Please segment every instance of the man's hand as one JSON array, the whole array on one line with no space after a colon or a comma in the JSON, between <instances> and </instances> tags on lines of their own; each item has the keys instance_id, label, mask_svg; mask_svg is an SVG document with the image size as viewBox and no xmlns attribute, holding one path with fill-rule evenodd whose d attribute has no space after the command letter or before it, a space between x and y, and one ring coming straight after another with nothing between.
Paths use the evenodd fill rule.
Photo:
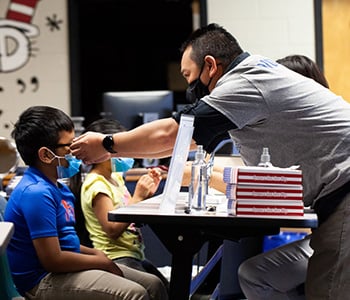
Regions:
<instances>
[{"instance_id":1,"label":"man's hand","mask_svg":"<svg viewBox=\"0 0 350 300\"><path fill-rule=\"evenodd\" d=\"M100 133L94 132L88 132L76 138L75 138L70 148L72 151L72 155L76 156L79 159L83 160L84 163L89 164L101 162L108 160L111 156L109 152L104 148L102 142L105 135Z\"/></svg>"}]
</instances>

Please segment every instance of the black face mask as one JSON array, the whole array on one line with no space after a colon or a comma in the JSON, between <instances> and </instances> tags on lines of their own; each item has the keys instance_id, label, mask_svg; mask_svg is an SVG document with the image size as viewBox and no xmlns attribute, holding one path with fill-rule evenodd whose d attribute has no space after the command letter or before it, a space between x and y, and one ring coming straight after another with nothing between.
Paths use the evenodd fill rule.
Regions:
<instances>
[{"instance_id":1,"label":"black face mask","mask_svg":"<svg viewBox=\"0 0 350 300\"><path fill-rule=\"evenodd\" d=\"M202 73L203 67L202 67L201 71L197 79L190 83L189 86L186 91L186 98L190 103L194 103L198 100L207 95L210 93L208 88L211 82L212 78L210 78L208 85L203 84L201 80L200 81L200 77Z\"/></svg>"}]
</instances>

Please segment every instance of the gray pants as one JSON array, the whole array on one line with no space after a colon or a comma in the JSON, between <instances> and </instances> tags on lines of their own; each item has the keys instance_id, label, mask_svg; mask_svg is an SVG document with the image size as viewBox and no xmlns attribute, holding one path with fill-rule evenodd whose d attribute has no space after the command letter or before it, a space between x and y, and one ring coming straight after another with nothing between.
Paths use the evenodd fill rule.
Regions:
<instances>
[{"instance_id":1,"label":"gray pants","mask_svg":"<svg viewBox=\"0 0 350 300\"><path fill-rule=\"evenodd\" d=\"M164 300L168 299L166 289L158 277L150 274L132 269L118 264L124 275L124 278L102 270L90 270L78 272L57 274L51 273L44 277L39 284L25 295L26 299L35 300L96 300L100 299L121 300Z\"/></svg>"},{"instance_id":2,"label":"gray pants","mask_svg":"<svg viewBox=\"0 0 350 300\"><path fill-rule=\"evenodd\" d=\"M336 210L318 229L313 232L310 244L314 250L314 254L310 258L306 283L306 296L308 300L343 300L348 298L350 294L350 192L339 205Z\"/></svg>"},{"instance_id":3,"label":"gray pants","mask_svg":"<svg viewBox=\"0 0 350 300\"><path fill-rule=\"evenodd\" d=\"M239 281L243 292L249 300L272 300L276 299L281 300L287 299L328 300L342 300L350 294L350 196L349 193L324 223L312 233L310 243L308 238L277 248L249 259L242 263L239 269ZM306 297L299 292L300 284L304 282L306 277L305 288Z\"/></svg>"},{"instance_id":4,"label":"gray pants","mask_svg":"<svg viewBox=\"0 0 350 300\"><path fill-rule=\"evenodd\" d=\"M266 299L267 300L300 300L305 299L303 288L303 284L306 279L307 268L309 259L313 252L309 245L310 239L310 235L302 239L271 250L248 259L241 264L238 271L240 286L245 296L250 300Z\"/></svg>"}]
</instances>

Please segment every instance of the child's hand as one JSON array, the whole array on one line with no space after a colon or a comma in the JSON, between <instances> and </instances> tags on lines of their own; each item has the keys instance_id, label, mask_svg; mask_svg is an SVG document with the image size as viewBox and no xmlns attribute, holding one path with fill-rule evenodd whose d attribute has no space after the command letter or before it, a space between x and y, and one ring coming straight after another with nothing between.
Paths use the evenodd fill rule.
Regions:
<instances>
[{"instance_id":1,"label":"child's hand","mask_svg":"<svg viewBox=\"0 0 350 300\"><path fill-rule=\"evenodd\" d=\"M160 169L154 168L153 168L148 171L148 174L141 176L136 185L133 197L133 201L131 202L135 203L146 199L152 196L157 190L159 185L162 178Z\"/></svg>"},{"instance_id":2,"label":"child's hand","mask_svg":"<svg viewBox=\"0 0 350 300\"><path fill-rule=\"evenodd\" d=\"M190 185L191 179L191 173L192 161L187 161L185 166L182 181L182 186L186 187Z\"/></svg>"},{"instance_id":3,"label":"child's hand","mask_svg":"<svg viewBox=\"0 0 350 300\"><path fill-rule=\"evenodd\" d=\"M153 194L155 193L162 179L162 173L160 168L151 168L150 170L149 168L148 174L153 180L155 184L155 188L153 192Z\"/></svg>"}]
</instances>

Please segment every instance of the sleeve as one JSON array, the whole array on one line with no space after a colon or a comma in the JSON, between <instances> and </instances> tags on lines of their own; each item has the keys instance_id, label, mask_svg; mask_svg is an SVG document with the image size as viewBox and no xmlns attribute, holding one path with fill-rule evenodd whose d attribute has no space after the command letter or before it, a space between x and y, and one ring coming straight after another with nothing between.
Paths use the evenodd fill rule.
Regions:
<instances>
[{"instance_id":1,"label":"sleeve","mask_svg":"<svg viewBox=\"0 0 350 300\"><path fill-rule=\"evenodd\" d=\"M191 104L184 107L183 110L177 113L173 116L175 120L179 123L182 114L187 114L195 116L194 125L194 129L193 138L198 145L202 145L206 152L211 153L220 142L225 139L229 139L230 137L228 133L229 130L237 128L237 126L221 113L201 100L200 100L194 104Z\"/></svg>"},{"instance_id":2,"label":"sleeve","mask_svg":"<svg viewBox=\"0 0 350 300\"><path fill-rule=\"evenodd\" d=\"M113 198L113 194L107 183L105 178L103 176L94 174L88 174L82 186L81 195L81 201L83 201L86 203L88 207L92 208L92 202L95 197L100 193L104 194L110 198Z\"/></svg>"},{"instance_id":3,"label":"sleeve","mask_svg":"<svg viewBox=\"0 0 350 300\"><path fill-rule=\"evenodd\" d=\"M27 223L28 228L32 239L43 237L57 236L57 204L49 190L43 190L35 188L28 188L25 192L23 196L22 210Z\"/></svg>"}]
</instances>

